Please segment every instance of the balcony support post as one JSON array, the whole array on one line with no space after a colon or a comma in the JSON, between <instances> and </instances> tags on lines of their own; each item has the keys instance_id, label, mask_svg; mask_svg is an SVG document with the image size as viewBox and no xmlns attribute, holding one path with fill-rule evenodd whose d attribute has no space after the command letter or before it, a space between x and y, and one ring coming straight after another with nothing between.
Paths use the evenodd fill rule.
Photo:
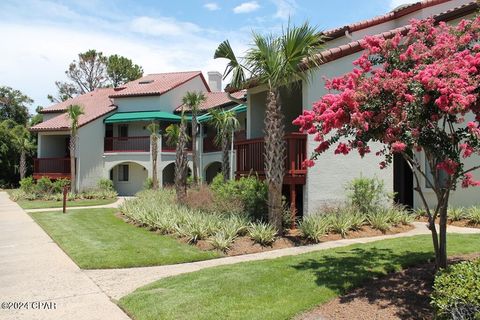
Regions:
<instances>
[{"instance_id":1,"label":"balcony support post","mask_svg":"<svg viewBox=\"0 0 480 320\"><path fill-rule=\"evenodd\" d=\"M291 184L289 185L290 189L290 201L291 221L291 230L296 229L296 216L297 212L296 203L296 186L295 184Z\"/></svg>"}]
</instances>

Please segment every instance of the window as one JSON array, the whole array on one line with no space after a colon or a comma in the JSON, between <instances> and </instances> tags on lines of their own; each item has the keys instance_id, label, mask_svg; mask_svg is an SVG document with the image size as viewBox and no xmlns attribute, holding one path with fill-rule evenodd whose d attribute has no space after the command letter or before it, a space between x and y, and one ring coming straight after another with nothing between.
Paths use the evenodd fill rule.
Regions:
<instances>
[{"instance_id":1,"label":"window","mask_svg":"<svg viewBox=\"0 0 480 320\"><path fill-rule=\"evenodd\" d=\"M122 138L124 138L128 137L128 125L120 125L118 128L118 136Z\"/></svg>"},{"instance_id":2,"label":"window","mask_svg":"<svg viewBox=\"0 0 480 320\"><path fill-rule=\"evenodd\" d=\"M430 167L426 158L425 159L425 173L428 179L428 180L425 181L425 187L428 188L432 189L433 185L432 187L428 181L434 182L433 175L433 174L430 169ZM439 182L441 187L446 187L448 179L448 174L443 170L441 170L437 169Z\"/></svg>"},{"instance_id":3,"label":"window","mask_svg":"<svg viewBox=\"0 0 480 320\"><path fill-rule=\"evenodd\" d=\"M118 181L125 181L125 182L129 180L129 165L119 165L118 172Z\"/></svg>"}]
</instances>

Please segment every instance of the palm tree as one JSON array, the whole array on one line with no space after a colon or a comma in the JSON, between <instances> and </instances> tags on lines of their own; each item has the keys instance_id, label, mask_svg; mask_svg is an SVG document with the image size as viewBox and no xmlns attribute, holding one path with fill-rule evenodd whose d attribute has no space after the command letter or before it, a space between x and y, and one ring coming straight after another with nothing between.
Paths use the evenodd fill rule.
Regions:
<instances>
[{"instance_id":1,"label":"palm tree","mask_svg":"<svg viewBox=\"0 0 480 320\"><path fill-rule=\"evenodd\" d=\"M154 191L158 189L158 177L157 170L158 148L158 135L159 127L158 123L153 122L147 126L147 128L150 133L151 146L152 168L152 177L153 183L152 187Z\"/></svg>"},{"instance_id":2,"label":"palm tree","mask_svg":"<svg viewBox=\"0 0 480 320\"><path fill-rule=\"evenodd\" d=\"M185 95L182 100L183 104L189 108L191 112L192 137L192 153L193 175L193 183L196 184L198 183L198 161L196 145L197 127L197 118L199 111L200 104L206 100L205 95L200 91L188 91Z\"/></svg>"},{"instance_id":3,"label":"palm tree","mask_svg":"<svg viewBox=\"0 0 480 320\"><path fill-rule=\"evenodd\" d=\"M15 140L15 144L20 154L19 169L20 179L24 179L26 175L26 157L28 153L34 149L34 144L32 143L30 133L26 127L22 125L18 125L13 128L13 136Z\"/></svg>"},{"instance_id":4,"label":"palm tree","mask_svg":"<svg viewBox=\"0 0 480 320\"><path fill-rule=\"evenodd\" d=\"M233 138L233 132L241 125L236 117L235 112L231 111L223 111L218 109L214 109L210 111L211 118L210 123L216 128L217 132L215 139L216 144L221 147L222 155L222 173L225 182L229 178L230 172L229 149L229 145Z\"/></svg>"},{"instance_id":5,"label":"palm tree","mask_svg":"<svg viewBox=\"0 0 480 320\"><path fill-rule=\"evenodd\" d=\"M186 200L187 190L187 179L188 169L187 150L186 150L188 138L186 130L186 120L184 114L183 107L182 109L182 113L176 150L175 173L175 178L174 178L177 202L181 204L184 204Z\"/></svg>"},{"instance_id":6,"label":"palm tree","mask_svg":"<svg viewBox=\"0 0 480 320\"><path fill-rule=\"evenodd\" d=\"M71 120L70 127L70 141L69 145L70 153L70 158L71 178L70 182L72 192L76 194L76 174L75 159L77 136L79 117L84 114L83 106L75 105L70 105L67 109L67 117Z\"/></svg>"},{"instance_id":7,"label":"palm tree","mask_svg":"<svg viewBox=\"0 0 480 320\"><path fill-rule=\"evenodd\" d=\"M176 124L171 124L167 126L165 130L166 144L169 146L176 146L177 142L178 144L178 140L180 133L180 126Z\"/></svg>"},{"instance_id":8,"label":"palm tree","mask_svg":"<svg viewBox=\"0 0 480 320\"><path fill-rule=\"evenodd\" d=\"M324 36L306 22L300 26L287 26L278 37L271 35L264 36L253 32L253 45L247 50L246 55L241 61L237 59L227 39L220 44L215 53L214 58L224 58L229 60L224 74L224 78L232 72L232 78L230 86L240 89L248 87L248 84L263 85L268 89L267 102L264 122L265 160L265 173L268 189L269 220L282 234L282 186L284 174L284 161L286 154L286 146L284 140L284 117L281 109L280 88L284 87L290 89L301 81L309 82L310 78L305 70L306 63L310 65L318 65L317 53L323 48ZM251 80L247 81L247 73Z\"/></svg>"}]
</instances>

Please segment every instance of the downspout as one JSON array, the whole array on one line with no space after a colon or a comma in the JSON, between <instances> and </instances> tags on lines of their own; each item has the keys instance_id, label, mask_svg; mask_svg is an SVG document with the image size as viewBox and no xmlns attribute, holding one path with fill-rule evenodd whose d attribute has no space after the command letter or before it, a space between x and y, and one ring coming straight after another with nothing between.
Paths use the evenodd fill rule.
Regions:
<instances>
[{"instance_id":1,"label":"downspout","mask_svg":"<svg viewBox=\"0 0 480 320\"><path fill-rule=\"evenodd\" d=\"M233 160L234 154L233 156L234 150L234 129L232 129L231 143L230 158L230 180L233 180Z\"/></svg>"}]
</instances>

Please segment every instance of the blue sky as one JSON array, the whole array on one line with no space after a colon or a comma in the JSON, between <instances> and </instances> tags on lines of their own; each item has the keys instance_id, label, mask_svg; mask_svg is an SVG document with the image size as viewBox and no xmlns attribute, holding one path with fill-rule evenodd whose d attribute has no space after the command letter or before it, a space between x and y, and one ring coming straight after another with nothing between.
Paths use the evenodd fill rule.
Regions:
<instances>
[{"instance_id":1,"label":"blue sky","mask_svg":"<svg viewBox=\"0 0 480 320\"><path fill-rule=\"evenodd\" d=\"M65 80L64 72L71 61L75 59L78 53L94 48L108 54L117 53L128 57L144 68L145 73L193 70L209 71L214 70L222 71L226 62L212 59L215 48L223 39L229 39L236 52L243 52L248 46L251 31L277 33L289 19L297 24L307 20L321 30L325 30L382 14L403 3L415 2L411 0L255 0L242 0L213 1L207 0L171 1L139 0L135 1L117 0L86 0L56 1L24 0L20 1L2 0L0 4L0 34L2 41L0 52L0 85L7 85L21 90L35 100L32 111L36 105L48 106L47 94L55 92L54 80Z\"/></svg>"}]
</instances>

